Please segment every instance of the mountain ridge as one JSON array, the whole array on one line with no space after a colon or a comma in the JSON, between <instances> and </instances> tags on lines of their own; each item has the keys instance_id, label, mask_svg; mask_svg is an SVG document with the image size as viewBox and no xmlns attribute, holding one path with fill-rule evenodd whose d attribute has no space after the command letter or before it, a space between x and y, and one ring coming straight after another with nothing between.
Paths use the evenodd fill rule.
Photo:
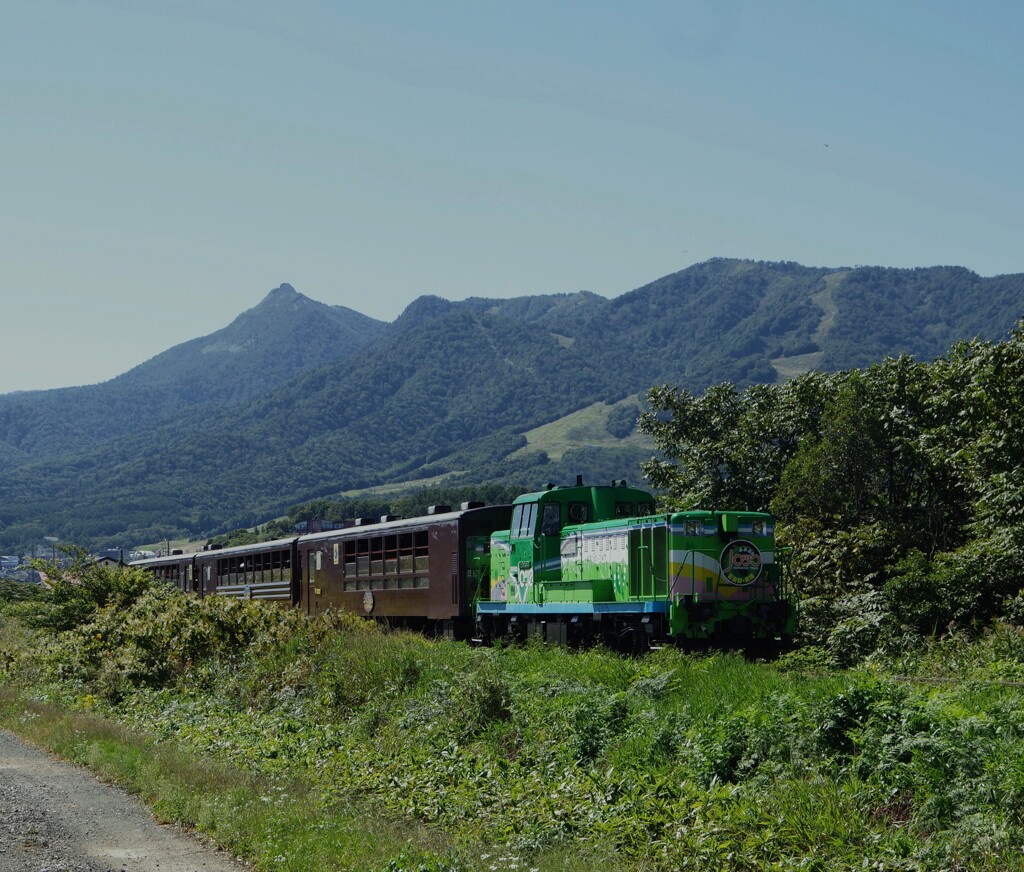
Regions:
<instances>
[{"instance_id":1,"label":"mountain ridge","mask_svg":"<svg viewBox=\"0 0 1024 872\"><path fill-rule=\"evenodd\" d=\"M385 324L348 308L318 303L284 283L267 294L259 304L239 314L226 326L204 336L175 345L110 380L93 385L0 395L0 469L9 468L11 456L34 460L63 453L157 425L195 408L244 400L294 377L297 373L359 352L384 330Z\"/></svg>"},{"instance_id":2,"label":"mountain ridge","mask_svg":"<svg viewBox=\"0 0 1024 872\"><path fill-rule=\"evenodd\" d=\"M824 368L848 369L873 354L941 355L958 332L994 340L1006 334L1024 311L1024 275L984 279L962 268L923 268L919 271L804 267L798 264L717 259L668 275L610 300L587 291L496 300L478 296L455 302L429 295L418 298L390 325L314 301L283 284L223 329L168 350L137 367L149 381L126 379L136 403L140 392L175 399L174 414L151 418L142 426L91 430L92 441L67 439L62 453L26 452L24 445L63 438L61 416L74 416L73 404L36 410L17 439L0 438L0 543L24 543L43 534L92 542L153 541L184 530L192 534L248 525L303 499L400 479L459 472L465 481L515 477L528 482L558 478L559 470L598 471L636 463L642 452L634 443L569 450L556 462L540 451L522 452L526 432L596 403L613 403L667 381L697 392L721 380L743 385L778 378L777 362L819 362ZM257 353L280 368L269 373L277 382L247 383L235 363ZM332 360L290 352L313 334L336 346ZM219 395L177 395L185 380L202 386L226 380ZM0 436L13 427L0 401ZM355 332L348 344L338 341L343 324ZM613 474L638 478L633 467ZM76 398L94 402L87 390Z\"/></svg>"}]
</instances>

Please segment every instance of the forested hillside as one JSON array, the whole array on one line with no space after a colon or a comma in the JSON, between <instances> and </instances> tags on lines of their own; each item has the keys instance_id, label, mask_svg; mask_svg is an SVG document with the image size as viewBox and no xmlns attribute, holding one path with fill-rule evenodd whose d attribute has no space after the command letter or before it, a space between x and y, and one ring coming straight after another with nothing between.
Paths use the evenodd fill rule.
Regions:
<instances>
[{"instance_id":1,"label":"forested hillside","mask_svg":"<svg viewBox=\"0 0 1024 872\"><path fill-rule=\"evenodd\" d=\"M922 359L933 358L960 339L1001 338L1013 323L1024 314L1024 276L1018 274L983 278L961 267L938 267L914 270L863 267L850 271L837 286L834 298L838 313L823 350L822 369L833 370L867 366L895 353L906 353Z\"/></svg>"},{"instance_id":2,"label":"forested hillside","mask_svg":"<svg viewBox=\"0 0 1024 872\"><path fill-rule=\"evenodd\" d=\"M839 662L852 662L879 648L893 656L924 637L951 632L975 633L1000 617L1019 624L1024 616L1024 590L1017 566L1024 544L1024 329L1022 320L1007 342L962 342L933 362L894 357L862 370L806 374L784 385L757 385L740 392L731 384L717 385L699 397L675 388L655 389L650 396L652 410L641 418L641 427L653 436L665 458L645 464L651 481L666 489L673 504L773 510L794 550L793 571L803 595L803 634Z\"/></svg>"},{"instance_id":3,"label":"forested hillside","mask_svg":"<svg viewBox=\"0 0 1024 872\"><path fill-rule=\"evenodd\" d=\"M696 393L723 379L743 388L813 367L845 368L889 354L913 353L923 361L943 354L956 336L1000 339L1024 310L1024 275L984 279L961 269L900 270L807 268L796 264L713 259L610 300L585 292L503 300L419 298L390 326L315 302L284 285L224 330L170 350L114 381L94 387L0 397L0 508L0 542L5 550L25 550L48 534L90 545L128 545L184 534L208 534L265 520L304 500L376 484L448 476L457 483L559 481L581 471L587 478L637 477L643 451L634 443L583 444L554 461L541 451L523 451L527 431L599 402L615 402L665 382ZM630 434L632 418L626 407L607 429L621 439Z\"/></svg>"},{"instance_id":4,"label":"forested hillside","mask_svg":"<svg viewBox=\"0 0 1024 872\"><path fill-rule=\"evenodd\" d=\"M98 385L0 395L0 470L37 458L64 455L125 434L144 431L175 419L191 410L248 400L291 379L302 372L352 356L377 338L387 325L352 310L315 302L286 284L272 290L260 304L238 316L228 327L174 347L120 376ZM101 341L117 342L116 330ZM203 328L201 318L197 318L197 329Z\"/></svg>"}]
</instances>

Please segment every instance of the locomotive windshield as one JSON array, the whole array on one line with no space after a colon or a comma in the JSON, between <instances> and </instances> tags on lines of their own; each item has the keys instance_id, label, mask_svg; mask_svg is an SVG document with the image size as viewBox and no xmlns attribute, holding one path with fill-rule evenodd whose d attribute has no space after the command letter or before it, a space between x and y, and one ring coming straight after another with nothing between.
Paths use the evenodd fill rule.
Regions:
<instances>
[{"instance_id":1,"label":"locomotive windshield","mask_svg":"<svg viewBox=\"0 0 1024 872\"><path fill-rule=\"evenodd\" d=\"M532 537L537 513L537 503L523 503L515 506L509 535L513 538L527 538Z\"/></svg>"}]
</instances>

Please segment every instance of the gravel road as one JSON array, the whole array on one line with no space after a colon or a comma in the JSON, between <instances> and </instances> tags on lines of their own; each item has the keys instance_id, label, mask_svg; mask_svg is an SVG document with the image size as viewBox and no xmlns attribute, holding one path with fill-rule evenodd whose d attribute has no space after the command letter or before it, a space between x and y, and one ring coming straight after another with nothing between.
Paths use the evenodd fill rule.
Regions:
<instances>
[{"instance_id":1,"label":"gravel road","mask_svg":"<svg viewBox=\"0 0 1024 872\"><path fill-rule=\"evenodd\" d=\"M85 770L57 760L0 729L0 872L106 872L113 869L129 872L233 872L248 868L184 831L157 823L145 807L135 798L120 789L103 784Z\"/></svg>"}]
</instances>

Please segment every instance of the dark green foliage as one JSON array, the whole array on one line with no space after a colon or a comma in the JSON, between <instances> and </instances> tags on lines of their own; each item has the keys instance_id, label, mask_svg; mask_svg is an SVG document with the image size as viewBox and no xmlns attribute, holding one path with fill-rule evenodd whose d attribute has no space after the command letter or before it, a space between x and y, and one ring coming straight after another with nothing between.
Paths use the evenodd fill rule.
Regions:
<instances>
[{"instance_id":1,"label":"dark green foliage","mask_svg":"<svg viewBox=\"0 0 1024 872\"><path fill-rule=\"evenodd\" d=\"M822 311L811 299L831 270L806 268L792 263L771 264L715 259L668 276L609 302L606 307L594 312L588 326L592 332L588 352L601 362L602 369L624 395L636 391L636 384L650 384L670 380L696 392L717 381L727 380L742 384L776 380L769 361L787 341L806 341L822 318Z\"/></svg>"},{"instance_id":2,"label":"dark green foliage","mask_svg":"<svg viewBox=\"0 0 1024 872\"><path fill-rule=\"evenodd\" d=\"M1022 583L1016 563L1024 538L1018 531L1002 528L997 535L970 541L960 549L938 553L931 560L919 551L912 551L891 569L891 576L883 588L886 605L894 620L926 636L945 630L978 629L1003 616L1006 602L1022 589Z\"/></svg>"},{"instance_id":3,"label":"dark green foliage","mask_svg":"<svg viewBox=\"0 0 1024 872\"><path fill-rule=\"evenodd\" d=\"M742 394L730 383L711 387L701 398L678 388L664 386L652 389L648 397L652 410L640 415L640 430L652 436L663 457L644 464L644 472L653 486L667 491L672 504L683 507L726 508L765 510L772 499L785 466L795 449L802 433L822 413L814 406L828 386L828 377L812 373L784 386L754 385Z\"/></svg>"},{"instance_id":4,"label":"dark green foliage","mask_svg":"<svg viewBox=\"0 0 1024 872\"><path fill-rule=\"evenodd\" d=\"M930 359L959 340L978 338L1000 339L1024 311L1024 275L1011 275L983 278L961 267L936 267L907 270L875 267L862 267L850 271L838 287L835 296L838 314L824 350L823 367L833 369L869 366L896 349L922 359Z\"/></svg>"},{"instance_id":5,"label":"dark green foliage","mask_svg":"<svg viewBox=\"0 0 1024 872\"><path fill-rule=\"evenodd\" d=\"M785 518L802 517L820 522L835 518L845 526L872 520L873 501L885 488L884 480L887 470L879 466L878 459L883 448L882 432L872 414L872 405L865 379L854 372L838 386L834 396L824 404L820 417L820 436L810 432L802 440L784 470L771 506Z\"/></svg>"},{"instance_id":6,"label":"dark green foliage","mask_svg":"<svg viewBox=\"0 0 1024 872\"><path fill-rule=\"evenodd\" d=\"M44 595L45 591L38 584L4 579L0 579L0 612L11 605L37 599Z\"/></svg>"},{"instance_id":7,"label":"dark green foliage","mask_svg":"<svg viewBox=\"0 0 1024 872\"><path fill-rule=\"evenodd\" d=\"M610 434L618 438L624 438L633 433L640 415L640 409L638 405L629 403L615 406L609 414L606 427Z\"/></svg>"},{"instance_id":8,"label":"dark green foliage","mask_svg":"<svg viewBox=\"0 0 1024 872\"><path fill-rule=\"evenodd\" d=\"M651 479L681 504L771 509L787 526L782 536L795 546L792 567L804 595L802 625L806 638L830 651L837 662L854 662L879 647L901 647L911 637L988 627L1022 585L1014 563L1024 539L1024 321L1006 341L961 343L931 364L906 358L888 359L865 370L801 376L782 386L754 386L741 393L730 385L715 386L700 398L679 389L659 388L650 392L652 411L641 418L641 427L653 436L666 458L644 465Z\"/></svg>"},{"instance_id":9,"label":"dark green foliage","mask_svg":"<svg viewBox=\"0 0 1024 872\"><path fill-rule=\"evenodd\" d=\"M47 588L41 596L25 599L18 612L30 626L57 631L70 630L90 621L101 611L107 609L115 611L130 609L137 600L157 584L150 574L142 570L94 564L82 549L62 548L63 552L71 558L69 565L61 566L45 561L35 561L35 568L45 574Z\"/></svg>"}]
</instances>

